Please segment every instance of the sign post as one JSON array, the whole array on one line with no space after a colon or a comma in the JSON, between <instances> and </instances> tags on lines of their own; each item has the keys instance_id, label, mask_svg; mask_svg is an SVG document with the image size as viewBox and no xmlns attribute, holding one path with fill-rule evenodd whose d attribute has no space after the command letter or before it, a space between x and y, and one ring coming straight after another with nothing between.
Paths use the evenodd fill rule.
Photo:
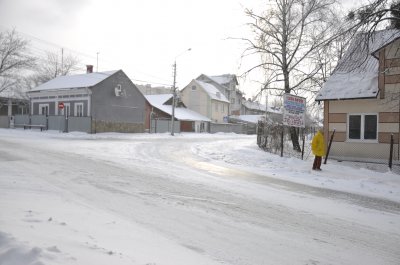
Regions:
<instances>
[{"instance_id":1,"label":"sign post","mask_svg":"<svg viewBox=\"0 0 400 265\"><path fill-rule=\"evenodd\" d=\"M305 128L305 121L306 103L306 99L302 97L297 96L290 94L284 94L284 100L283 121L283 125L286 125L292 127L298 127Z\"/></svg>"},{"instance_id":2,"label":"sign post","mask_svg":"<svg viewBox=\"0 0 400 265\"><path fill-rule=\"evenodd\" d=\"M63 108L64 110L64 103L63 102L59 102L58 104L58 108L62 110Z\"/></svg>"},{"instance_id":3,"label":"sign post","mask_svg":"<svg viewBox=\"0 0 400 265\"><path fill-rule=\"evenodd\" d=\"M67 121L68 123L66 113L64 113L65 115L64 114L65 118L64 125L64 129L61 129L61 121L63 120L60 120L60 131L66 132L64 131L66 131ZM64 108L64 104L63 102L59 102L58 104L58 108L61 110L65 109Z\"/></svg>"}]
</instances>

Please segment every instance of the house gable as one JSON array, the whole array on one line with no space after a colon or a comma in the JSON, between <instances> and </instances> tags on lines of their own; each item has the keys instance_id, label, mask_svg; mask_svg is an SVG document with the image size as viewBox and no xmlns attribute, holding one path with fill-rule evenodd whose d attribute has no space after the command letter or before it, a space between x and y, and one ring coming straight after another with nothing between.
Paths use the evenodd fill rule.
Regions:
<instances>
[{"instance_id":1,"label":"house gable","mask_svg":"<svg viewBox=\"0 0 400 265\"><path fill-rule=\"evenodd\" d=\"M132 82L124 72L121 70L91 88L92 94L92 115L94 119L103 120L107 121L112 120L130 123L143 123L145 116L145 105L146 99L136 86Z\"/></svg>"},{"instance_id":2,"label":"house gable","mask_svg":"<svg viewBox=\"0 0 400 265\"><path fill-rule=\"evenodd\" d=\"M368 43L362 39L366 37L361 34L356 37L335 69L334 73L329 77L318 94L316 98L317 101L326 100L338 100L370 98L376 98L379 93L378 84L380 68L379 58L377 59L375 55L380 48L389 44L396 40L400 37L400 30L384 30L382 31L375 32L374 36L369 38L369 43Z\"/></svg>"}]
</instances>

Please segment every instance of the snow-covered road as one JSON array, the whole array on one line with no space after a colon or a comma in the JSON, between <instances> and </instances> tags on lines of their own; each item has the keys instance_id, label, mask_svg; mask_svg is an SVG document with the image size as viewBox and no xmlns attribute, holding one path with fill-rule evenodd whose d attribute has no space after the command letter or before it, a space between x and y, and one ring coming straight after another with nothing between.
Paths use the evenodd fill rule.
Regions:
<instances>
[{"instance_id":1,"label":"snow-covered road","mask_svg":"<svg viewBox=\"0 0 400 265\"><path fill-rule=\"evenodd\" d=\"M377 190L389 190L388 196L381 192L375 196L370 192L357 192L348 187L326 186L331 182L341 182L337 175L344 174L357 179L366 174L378 175L372 171L363 171L340 167L339 174L333 174L335 166L326 166L326 172L313 172L307 169L309 162L281 158L265 159L278 170L271 171L253 164L257 159L254 154L261 156L266 154L256 149L254 137L234 135L179 135L172 137L165 135L71 135L0 130L0 264L96 264L186 264L370 264L400 264L400 209L398 183L391 174L382 174L385 188L377 181L359 182ZM288 178L288 171L295 175L320 181L327 184L318 186Z\"/></svg>"}]
</instances>

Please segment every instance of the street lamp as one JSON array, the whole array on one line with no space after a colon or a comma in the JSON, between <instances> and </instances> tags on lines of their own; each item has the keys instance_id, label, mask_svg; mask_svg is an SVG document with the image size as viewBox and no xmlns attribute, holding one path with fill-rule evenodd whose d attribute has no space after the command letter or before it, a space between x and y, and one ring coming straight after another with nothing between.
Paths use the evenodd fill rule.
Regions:
<instances>
[{"instance_id":1,"label":"street lamp","mask_svg":"<svg viewBox=\"0 0 400 265\"><path fill-rule=\"evenodd\" d=\"M178 57L186 52L191 51L191 47L175 57L173 68L174 77L173 82L173 94L172 107L171 124L171 136L174 136L174 127L175 113L176 95L176 74L177 70L176 65L176 58L178 58Z\"/></svg>"}]
</instances>

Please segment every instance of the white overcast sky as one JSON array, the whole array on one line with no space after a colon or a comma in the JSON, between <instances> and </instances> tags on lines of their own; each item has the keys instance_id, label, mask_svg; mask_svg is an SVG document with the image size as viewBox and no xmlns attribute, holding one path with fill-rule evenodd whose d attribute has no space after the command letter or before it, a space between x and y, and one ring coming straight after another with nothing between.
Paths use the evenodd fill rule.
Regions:
<instances>
[{"instance_id":1,"label":"white overcast sky","mask_svg":"<svg viewBox=\"0 0 400 265\"><path fill-rule=\"evenodd\" d=\"M245 24L248 20L244 13L245 8L262 9L268 0L147 0L28 0L0 0L0 30L13 28L30 38L34 37L30 44L34 47L33 52L39 56L45 50L59 50L63 47L68 51L79 52L83 72L85 64L97 65L96 56L99 51L99 71L122 69L137 83L159 83L171 85L173 81L172 66L176 56L177 66L177 86L182 88L200 74L217 75L229 73L239 75L257 62L256 58L241 60L241 55L245 47L244 43L230 38L249 36L249 29ZM251 97L260 86L248 80L241 81L240 88L245 92L247 97ZM354 5L362 0L343 0L348 5ZM260 78L256 73L249 78ZM189 48L193 49L189 52L183 52Z\"/></svg>"}]
</instances>

